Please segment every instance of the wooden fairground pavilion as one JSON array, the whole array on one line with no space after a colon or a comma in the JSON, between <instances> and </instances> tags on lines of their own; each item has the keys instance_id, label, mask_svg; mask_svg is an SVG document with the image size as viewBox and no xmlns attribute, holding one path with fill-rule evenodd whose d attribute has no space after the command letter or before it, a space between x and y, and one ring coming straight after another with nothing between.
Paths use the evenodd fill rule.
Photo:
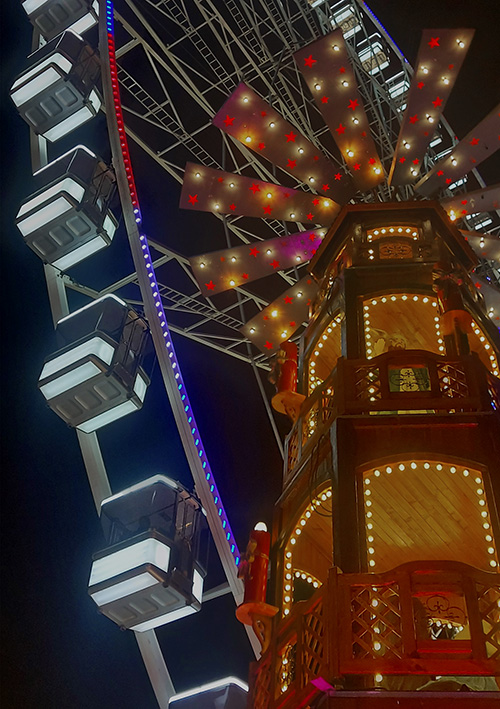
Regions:
<instances>
[{"instance_id":1,"label":"wooden fairground pavilion","mask_svg":"<svg viewBox=\"0 0 500 709\"><path fill-rule=\"evenodd\" d=\"M399 203L348 205L340 213L308 268L319 284L319 295L311 305L310 322L300 341L298 392L304 395L287 406L285 387L277 385L294 425L287 437L283 489L275 508L271 556L271 587L268 600L277 610L263 646L269 646L251 670L250 705L256 709L396 707L495 706L500 668L500 576L498 572L500 447L498 358L500 347L498 335L469 274L476 262L473 251L436 202ZM294 359L284 348L281 362Z\"/></svg>"}]
</instances>

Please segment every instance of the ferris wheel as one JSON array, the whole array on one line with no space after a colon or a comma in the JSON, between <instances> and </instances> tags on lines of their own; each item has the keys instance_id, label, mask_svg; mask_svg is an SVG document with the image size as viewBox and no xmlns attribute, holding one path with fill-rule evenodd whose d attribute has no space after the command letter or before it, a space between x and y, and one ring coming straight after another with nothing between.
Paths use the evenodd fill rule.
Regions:
<instances>
[{"instance_id":1,"label":"ferris wheel","mask_svg":"<svg viewBox=\"0 0 500 709\"><path fill-rule=\"evenodd\" d=\"M79 74L67 112L47 124L26 118L37 137L32 162L40 187L23 205L17 223L30 246L44 260L51 306L67 351L77 319L86 319L93 308L69 314L67 292L75 291L98 302L95 319L126 323L108 364L123 350L135 357L127 386L116 395L126 411L141 408L148 382L146 329L149 323L159 364L196 486L232 591L238 603L242 590L236 571L240 555L196 424L169 332L176 333L251 365L263 392L259 371L269 370L269 357L284 339L297 339L307 315L307 301L315 298L314 285L308 282L306 266L341 205L353 200L368 202L421 199L436 191L450 216L459 220L472 246L478 245L478 274L492 319L497 318L498 278L491 264L498 251L498 187L487 188L476 167L492 151L480 152L496 129L497 110L459 142L441 113L472 37L430 33L424 39L414 72L380 22L363 2L193 2L149 0L139 6L130 0L122 3L101 2L99 40L104 101L112 150L114 173L91 151L79 148L54 158L46 140L56 142L79 123L71 119L79 110L82 123L92 119L100 110L97 61L91 45L76 35L59 34L71 26L81 33L92 30L99 14L97 3L84 3L76 25L69 14L58 27L43 14L52 3L23 3L43 41L28 70L14 83L12 96L21 113L33 96L29 87L50 53L74 60L71 68L55 61L67 89L69 75ZM196 214L202 233L180 249L178 233L147 234L147 212L140 209L141 190L135 184L128 143L138 145L153 164L152 172L183 184L181 207L211 214ZM54 182L71 178L72 199L84 203L92 189L77 190L86 177L101 201L98 214L87 215L98 236L83 244L76 239L54 255L43 254L28 221L54 201ZM115 174L135 268L104 287L71 275L74 264L111 244L118 223L110 208ZM110 406L96 414L66 411L65 420L77 429L96 505L118 505L107 480L96 431L113 418ZM458 55L452 62L445 53L436 65L442 84L429 113L424 112L420 74L446 41ZM66 393L60 380L72 363L57 353L46 362L40 385L49 403ZM148 669L163 660L151 624L135 633ZM164 664L162 677L150 673L158 700L163 705L173 690ZM195 611L201 601L200 581L193 571L190 602L178 601ZM273 322L277 301L294 298L293 314ZM435 124L418 141L407 138L418 121ZM345 139L348 120L360 129L356 148ZM349 102L336 114L337 93L349 89ZM260 253L277 250L251 274ZM180 488L171 493L179 506L186 495ZM332 65L336 67L337 85L329 84ZM217 229L204 230L208 218L217 222ZM235 276L232 258L245 266ZM241 203L227 192L246 194ZM267 404L269 418L279 440L271 409ZM97 327L93 321L86 329L93 337ZM166 487L169 482L154 480L147 483ZM302 155L314 161L301 168ZM50 76L40 91L50 92ZM460 171L465 160L473 170ZM283 203L272 200L276 189Z\"/></svg>"}]
</instances>

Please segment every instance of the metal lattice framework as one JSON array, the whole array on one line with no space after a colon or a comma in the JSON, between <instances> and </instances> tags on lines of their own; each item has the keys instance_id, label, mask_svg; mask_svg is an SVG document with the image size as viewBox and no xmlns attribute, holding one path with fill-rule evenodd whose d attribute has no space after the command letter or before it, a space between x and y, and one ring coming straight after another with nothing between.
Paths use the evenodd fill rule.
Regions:
<instances>
[{"instance_id":1,"label":"metal lattice framework","mask_svg":"<svg viewBox=\"0 0 500 709\"><path fill-rule=\"evenodd\" d=\"M272 1L218 0L145 0L141 3L123 0L115 8L118 73L128 136L167 173L169 179L181 183L186 162L190 160L200 164L295 187L310 188L251 152L247 147L220 133L210 121L240 81L245 81L287 119L298 127L334 164L341 164L335 146L293 60L294 52L338 26L343 30L377 149L386 170L390 166L404 107L405 95L413 71L388 34L363 2L310 3L305 0ZM267 368L266 357L254 349L240 331L241 326L269 303L278 292L295 283L303 274L296 268L280 272L274 291L257 283L209 298L202 295L175 235L154 235L155 263L163 302L172 331L262 368ZM215 214L212 229L224 241L214 244L213 249L287 234L286 222ZM89 284L75 284L69 276L62 276L65 285L92 296L119 291L130 303L142 304L136 274L132 273L98 291ZM451 149L455 140L447 122L442 122L427 162ZM395 195L386 184L357 197L368 202L390 198L406 199L412 196L412 187L401 188ZM469 222L470 229L485 217L477 214ZM307 228L298 223L298 231Z\"/></svg>"}]
</instances>

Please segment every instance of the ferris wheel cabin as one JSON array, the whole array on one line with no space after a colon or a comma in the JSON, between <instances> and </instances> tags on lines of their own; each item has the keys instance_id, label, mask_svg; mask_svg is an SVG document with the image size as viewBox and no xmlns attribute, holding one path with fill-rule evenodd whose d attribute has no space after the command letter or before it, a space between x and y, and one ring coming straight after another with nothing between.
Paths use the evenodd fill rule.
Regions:
<instances>
[{"instance_id":1,"label":"ferris wheel cabin","mask_svg":"<svg viewBox=\"0 0 500 709\"><path fill-rule=\"evenodd\" d=\"M37 135L41 135L51 142L58 140L79 126L97 115L102 101L97 85L100 75L100 65L99 58L89 44L72 30L66 30L30 55L28 68L17 78L11 89L11 97L20 115Z\"/></svg>"},{"instance_id":2,"label":"ferris wheel cabin","mask_svg":"<svg viewBox=\"0 0 500 709\"><path fill-rule=\"evenodd\" d=\"M87 433L94 431L111 422L141 408L150 379L147 373L151 349L151 337L146 321L115 295L108 295L93 302L59 321L56 330L56 335L62 346L46 359L39 380L39 388L53 411L69 425Z\"/></svg>"},{"instance_id":3,"label":"ferris wheel cabin","mask_svg":"<svg viewBox=\"0 0 500 709\"><path fill-rule=\"evenodd\" d=\"M66 29L71 29L75 32L82 33L94 26L97 22L99 13L98 0L23 0L22 5L35 29L47 40L51 40Z\"/></svg>"},{"instance_id":4,"label":"ferris wheel cabin","mask_svg":"<svg viewBox=\"0 0 500 709\"><path fill-rule=\"evenodd\" d=\"M200 502L180 484L162 475L156 475L103 501L101 509L101 521L108 546L94 556L89 585L89 593L98 606L100 611L120 626L140 632L154 628L199 611L201 607L205 569L207 523Z\"/></svg>"},{"instance_id":5,"label":"ferris wheel cabin","mask_svg":"<svg viewBox=\"0 0 500 709\"><path fill-rule=\"evenodd\" d=\"M109 245L113 239L118 223L108 206L115 192L115 179L113 170L91 151L82 145L78 145L34 174L40 188L26 199L21 206L17 215L16 223L26 243L43 261L63 270L72 266Z\"/></svg>"}]
</instances>

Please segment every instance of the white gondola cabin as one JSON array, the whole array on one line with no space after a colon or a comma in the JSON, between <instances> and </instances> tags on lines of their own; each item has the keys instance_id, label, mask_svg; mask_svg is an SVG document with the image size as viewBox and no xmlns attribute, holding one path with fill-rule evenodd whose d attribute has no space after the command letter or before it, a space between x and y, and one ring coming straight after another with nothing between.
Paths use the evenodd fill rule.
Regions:
<instances>
[{"instance_id":1,"label":"white gondola cabin","mask_svg":"<svg viewBox=\"0 0 500 709\"><path fill-rule=\"evenodd\" d=\"M97 85L100 77L100 60L90 45L72 30L67 30L30 55L28 59L28 67L16 80L11 89L11 97L21 117L26 121L36 134L42 135L53 143L98 114L102 101Z\"/></svg>"},{"instance_id":2,"label":"white gondola cabin","mask_svg":"<svg viewBox=\"0 0 500 709\"><path fill-rule=\"evenodd\" d=\"M27 245L45 262L65 270L104 248L111 243L117 227L117 220L108 208L115 191L115 173L98 156L80 144L33 175L40 188L24 201L17 214L16 223Z\"/></svg>"},{"instance_id":3,"label":"white gondola cabin","mask_svg":"<svg viewBox=\"0 0 500 709\"><path fill-rule=\"evenodd\" d=\"M52 39L65 30L70 29L81 34L95 25L98 21L99 9L98 0L23 0L22 5L35 29L47 40Z\"/></svg>"},{"instance_id":4,"label":"white gondola cabin","mask_svg":"<svg viewBox=\"0 0 500 709\"><path fill-rule=\"evenodd\" d=\"M207 526L204 512L198 500L180 484L162 475L157 475L102 501L101 520L108 547L94 555L89 584L89 593L98 606L100 611L121 627L142 632L173 621L198 611L201 607L206 560Z\"/></svg>"},{"instance_id":5,"label":"white gondola cabin","mask_svg":"<svg viewBox=\"0 0 500 709\"><path fill-rule=\"evenodd\" d=\"M115 295L108 295L93 302L59 321L55 333L62 347L46 359L40 376L38 385L50 408L69 425L87 433L94 431L113 421L141 408L149 382L148 372L152 355L151 337L146 321Z\"/></svg>"}]
</instances>

